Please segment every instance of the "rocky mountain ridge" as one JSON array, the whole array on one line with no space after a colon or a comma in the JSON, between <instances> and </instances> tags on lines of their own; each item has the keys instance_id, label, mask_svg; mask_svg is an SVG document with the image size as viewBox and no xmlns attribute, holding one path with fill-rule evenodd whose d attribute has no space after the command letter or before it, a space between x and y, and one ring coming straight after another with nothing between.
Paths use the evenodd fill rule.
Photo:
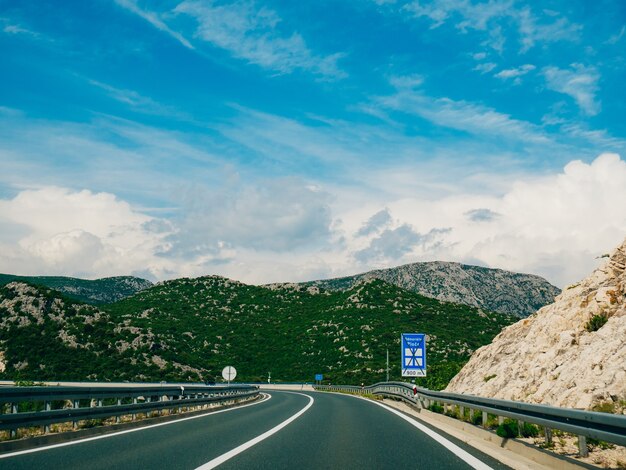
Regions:
<instances>
[{"instance_id":1,"label":"rocky mountain ridge","mask_svg":"<svg viewBox=\"0 0 626 470\"><path fill-rule=\"evenodd\" d=\"M153 285L150 281L132 276L119 276L90 280L60 276L23 276L4 274L0 274L0 286L16 281L22 281L31 284L44 286L61 292L71 298L91 304L101 304L114 302L130 296Z\"/></svg>"},{"instance_id":2,"label":"rocky mountain ridge","mask_svg":"<svg viewBox=\"0 0 626 470\"><path fill-rule=\"evenodd\" d=\"M550 304L561 291L539 276L450 262L435 261L409 264L393 268L374 270L366 273L340 278L313 281L301 283L306 286L317 286L325 289L342 290L347 289L363 279L379 279L402 288L442 301L465 304L486 310L510 314L520 317L526 317L545 305Z\"/></svg>"},{"instance_id":3,"label":"rocky mountain ridge","mask_svg":"<svg viewBox=\"0 0 626 470\"><path fill-rule=\"evenodd\" d=\"M440 302L374 279L363 282L346 291L326 291L317 287L268 288L248 285L216 276L200 278L166 281L113 304L92 306L65 297L47 288L12 281L0 290L0 378L16 380L104 380L195 381L218 377L224 365L235 365L242 381L265 381L268 370L277 380L312 380L315 373L321 373L333 382L356 383L382 380L385 375L386 349L390 352L392 377L399 378L400 333L420 330L429 334L429 355L433 365L422 386L442 388L478 347L487 343L505 326L514 322L513 317L458 304Z\"/></svg>"},{"instance_id":4,"label":"rocky mountain ridge","mask_svg":"<svg viewBox=\"0 0 626 470\"><path fill-rule=\"evenodd\" d=\"M552 304L542 308L537 313L506 328L488 345L480 348L447 387L447 391L585 409L604 407L611 410L626 408L626 241L616 248L603 266L595 270L589 277L563 291Z\"/></svg>"}]
</instances>

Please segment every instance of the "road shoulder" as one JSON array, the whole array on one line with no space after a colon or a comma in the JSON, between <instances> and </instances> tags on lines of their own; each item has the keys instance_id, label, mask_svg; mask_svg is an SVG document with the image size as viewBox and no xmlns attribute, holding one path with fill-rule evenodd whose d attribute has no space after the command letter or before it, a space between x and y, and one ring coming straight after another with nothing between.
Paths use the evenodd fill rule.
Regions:
<instances>
[{"instance_id":1,"label":"road shoulder","mask_svg":"<svg viewBox=\"0 0 626 470\"><path fill-rule=\"evenodd\" d=\"M462 421L422 409L418 410L402 402L384 398L383 403L387 405L412 416L428 425L438 429L516 470L563 470L598 469L593 466L563 458L532 447L525 443L510 439L503 439L493 433Z\"/></svg>"}]
</instances>

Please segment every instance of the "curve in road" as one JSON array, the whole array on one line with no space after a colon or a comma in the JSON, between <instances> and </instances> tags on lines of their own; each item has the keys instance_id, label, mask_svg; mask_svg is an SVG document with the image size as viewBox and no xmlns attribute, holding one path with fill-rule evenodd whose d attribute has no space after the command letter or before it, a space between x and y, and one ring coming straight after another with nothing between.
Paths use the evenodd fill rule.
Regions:
<instances>
[{"instance_id":1,"label":"curve in road","mask_svg":"<svg viewBox=\"0 0 626 470\"><path fill-rule=\"evenodd\" d=\"M341 468L378 469L391 468L454 469L487 468L502 469L508 468L495 460L456 440L418 422L413 418L370 401L350 396L319 392L296 393L272 391L272 398L253 406L235 408L196 417L133 430L137 432L100 436L69 445L51 447L37 452L21 453L0 456L0 467L16 469L45 468L81 468L100 469L121 468L144 469L205 469L217 466L221 469ZM455 447L462 452L450 452Z\"/></svg>"}]
</instances>

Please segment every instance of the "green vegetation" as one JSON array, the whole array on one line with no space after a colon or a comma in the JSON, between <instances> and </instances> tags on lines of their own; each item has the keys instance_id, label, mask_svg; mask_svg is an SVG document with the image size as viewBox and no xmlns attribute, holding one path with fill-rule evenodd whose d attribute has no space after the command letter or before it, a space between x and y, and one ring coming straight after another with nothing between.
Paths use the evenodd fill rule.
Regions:
<instances>
[{"instance_id":1,"label":"green vegetation","mask_svg":"<svg viewBox=\"0 0 626 470\"><path fill-rule=\"evenodd\" d=\"M427 408L432 412L442 414L444 413L444 407L440 404L436 402L434 402Z\"/></svg>"},{"instance_id":2,"label":"green vegetation","mask_svg":"<svg viewBox=\"0 0 626 470\"><path fill-rule=\"evenodd\" d=\"M608 317L606 315L598 314L600 315L595 315L589 320L585 326L585 329L589 332L593 332L598 330L608 321Z\"/></svg>"},{"instance_id":3,"label":"green vegetation","mask_svg":"<svg viewBox=\"0 0 626 470\"><path fill-rule=\"evenodd\" d=\"M323 373L326 382L354 384L384 381L386 373L385 361L387 348L390 356L390 380L402 380L399 364L401 332L425 332L428 336L428 376L417 380L417 385L440 390L457 373L475 349L490 342L501 329L514 321L516 317L479 310L464 305L440 302L377 280L363 282L345 291L328 291L314 287L263 287L247 285L219 277L205 277L164 282L116 303L97 307L76 301L49 289L22 284L0 287L0 347L6 367L0 378L9 380L198 381L220 377L223 366L232 365L238 369L237 381L265 382L269 371L274 381L312 381L315 373Z\"/></svg>"},{"instance_id":4,"label":"green vegetation","mask_svg":"<svg viewBox=\"0 0 626 470\"><path fill-rule=\"evenodd\" d=\"M478 411L475 411L472 416L471 421L472 424L477 425L482 425L482 412Z\"/></svg>"},{"instance_id":5,"label":"green vegetation","mask_svg":"<svg viewBox=\"0 0 626 470\"><path fill-rule=\"evenodd\" d=\"M519 433L518 432L518 424L516 420L510 419L505 419L502 424L498 425L496 430L496 434L500 437L505 438L513 438L518 437Z\"/></svg>"},{"instance_id":6,"label":"green vegetation","mask_svg":"<svg viewBox=\"0 0 626 470\"><path fill-rule=\"evenodd\" d=\"M527 438L532 438L536 437L540 434L540 430L539 427L533 424L524 422L523 426L522 427L522 437Z\"/></svg>"},{"instance_id":7,"label":"green vegetation","mask_svg":"<svg viewBox=\"0 0 626 470\"><path fill-rule=\"evenodd\" d=\"M52 276L39 276L35 277L0 274L0 286L3 286L11 282L16 281L25 282L32 285L37 285L47 287L58 291L75 300L96 305L101 304L114 302L133 295L141 290L151 287L152 283L144 279L128 276L113 277L94 280L87 280L68 277Z\"/></svg>"},{"instance_id":8,"label":"green vegetation","mask_svg":"<svg viewBox=\"0 0 626 470\"><path fill-rule=\"evenodd\" d=\"M611 401L604 401L606 402L601 402L596 404L592 407L592 411L607 413L615 413L616 411L616 406L615 402Z\"/></svg>"},{"instance_id":9,"label":"green vegetation","mask_svg":"<svg viewBox=\"0 0 626 470\"><path fill-rule=\"evenodd\" d=\"M40 382L36 382L28 380L19 380L13 384L17 387L24 387L41 386L45 386L45 384Z\"/></svg>"},{"instance_id":10,"label":"green vegetation","mask_svg":"<svg viewBox=\"0 0 626 470\"><path fill-rule=\"evenodd\" d=\"M587 444L591 451L595 448L597 448L603 450L611 449L615 448L615 445L611 443L604 441L592 438L587 438Z\"/></svg>"},{"instance_id":11,"label":"green vegetation","mask_svg":"<svg viewBox=\"0 0 626 470\"><path fill-rule=\"evenodd\" d=\"M415 382L417 386L434 390L440 390L444 389L453 377L458 373L469 358L469 356L466 360L454 361L446 361L436 364L429 364L427 367L427 376L422 378L417 378Z\"/></svg>"}]
</instances>

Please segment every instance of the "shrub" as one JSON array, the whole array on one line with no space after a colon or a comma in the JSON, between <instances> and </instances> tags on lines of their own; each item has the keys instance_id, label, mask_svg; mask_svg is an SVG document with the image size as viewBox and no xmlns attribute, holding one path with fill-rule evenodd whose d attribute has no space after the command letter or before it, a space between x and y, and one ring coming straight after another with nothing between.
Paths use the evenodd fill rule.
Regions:
<instances>
[{"instance_id":1,"label":"shrub","mask_svg":"<svg viewBox=\"0 0 626 470\"><path fill-rule=\"evenodd\" d=\"M592 411L607 413L614 413L616 412L615 407L615 403L611 401L604 401L606 402L602 402L598 403L592 407Z\"/></svg>"},{"instance_id":2,"label":"shrub","mask_svg":"<svg viewBox=\"0 0 626 470\"><path fill-rule=\"evenodd\" d=\"M589 332L593 332L598 330L608 321L608 317L605 315L601 314L599 315L595 315L589 320L585 326L585 329Z\"/></svg>"},{"instance_id":3,"label":"shrub","mask_svg":"<svg viewBox=\"0 0 626 470\"><path fill-rule=\"evenodd\" d=\"M84 420L79 426L83 429L91 428L104 425L103 424L104 419L87 419L89 420Z\"/></svg>"},{"instance_id":4,"label":"shrub","mask_svg":"<svg viewBox=\"0 0 626 470\"><path fill-rule=\"evenodd\" d=\"M597 447L603 450L612 449L615 447L613 444L600 440L599 440L592 438L588 438L587 441L588 446L591 448Z\"/></svg>"},{"instance_id":5,"label":"shrub","mask_svg":"<svg viewBox=\"0 0 626 470\"><path fill-rule=\"evenodd\" d=\"M434 402L436 403L433 403L427 408L431 411L435 413L440 413L441 415L444 411L444 407L438 403Z\"/></svg>"},{"instance_id":6,"label":"shrub","mask_svg":"<svg viewBox=\"0 0 626 470\"><path fill-rule=\"evenodd\" d=\"M472 424L477 425L481 425L482 423L482 412L478 411L475 411L472 417Z\"/></svg>"},{"instance_id":7,"label":"shrub","mask_svg":"<svg viewBox=\"0 0 626 470\"><path fill-rule=\"evenodd\" d=\"M496 374L490 374L492 375L488 375L483 378L484 382L487 382L492 379L496 377L498 375Z\"/></svg>"},{"instance_id":8,"label":"shrub","mask_svg":"<svg viewBox=\"0 0 626 470\"><path fill-rule=\"evenodd\" d=\"M507 419L497 427L496 433L499 437L506 438L514 438L518 436L518 428L517 421L511 419Z\"/></svg>"},{"instance_id":9,"label":"shrub","mask_svg":"<svg viewBox=\"0 0 626 470\"><path fill-rule=\"evenodd\" d=\"M529 437L537 437L539 434L539 430L538 426L535 425L530 423L524 423L521 431L522 437L528 438Z\"/></svg>"}]
</instances>

